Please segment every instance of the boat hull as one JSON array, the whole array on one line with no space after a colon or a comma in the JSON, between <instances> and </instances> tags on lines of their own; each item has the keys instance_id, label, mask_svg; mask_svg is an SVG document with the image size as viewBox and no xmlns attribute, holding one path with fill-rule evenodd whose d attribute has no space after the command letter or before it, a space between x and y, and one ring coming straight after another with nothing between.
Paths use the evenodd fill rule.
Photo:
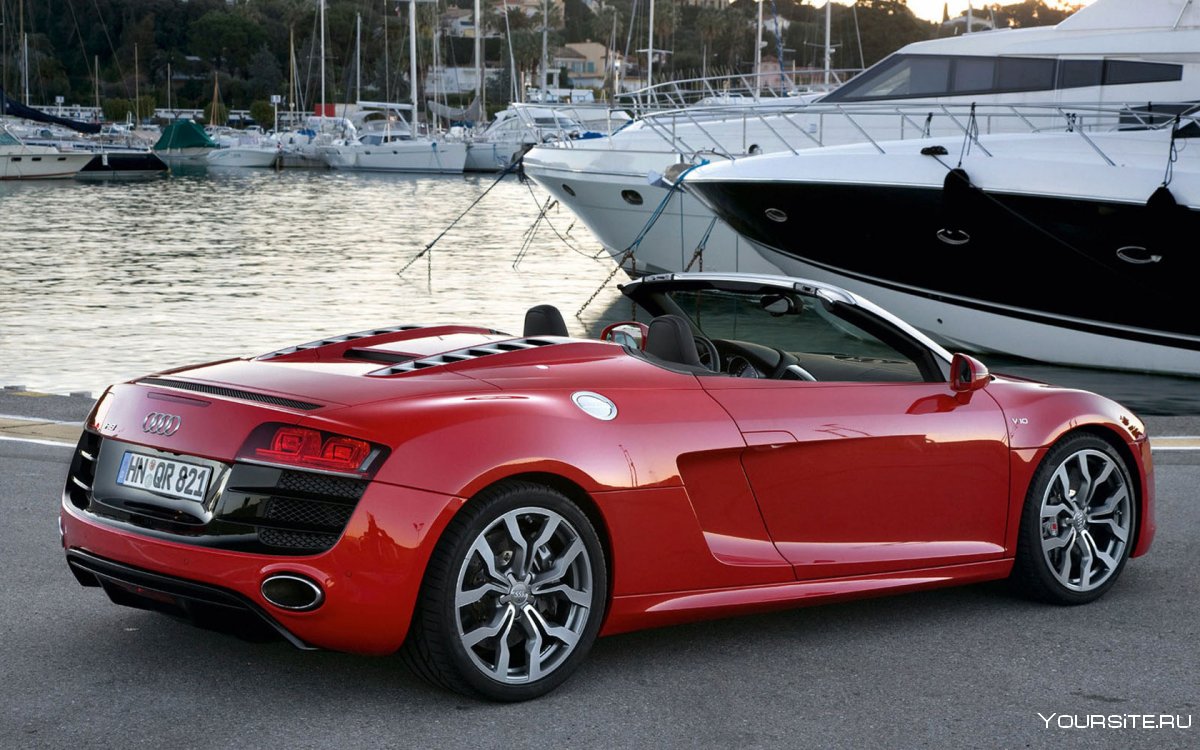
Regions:
<instances>
[{"instance_id":1,"label":"boat hull","mask_svg":"<svg viewBox=\"0 0 1200 750\"><path fill-rule=\"evenodd\" d=\"M51 151L30 150L19 153L0 154L0 180L67 179L74 177L92 158L92 154L82 153L62 153Z\"/></svg>"},{"instance_id":2,"label":"boat hull","mask_svg":"<svg viewBox=\"0 0 1200 750\"><path fill-rule=\"evenodd\" d=\"M207 156L208 166L217 167L246 168L272 168L278 165L280 158L280 151L276 148L253 148L231 147L211 151Z\"/></svg>"},{"instance_id":3,"label":"boat hull","mask_svg":"<svg viewBox=\"0 0 1200 750\"><path fill-rule=\"evenodd\" d=\"M170 169L158 156L150 152L110 152L97 154L75 176L77 180L132 180L149 179L167 175Z\"/></svg>"},{"instance_id":4,"label":"boat hull","mask_svg":"<svg viewBox=\"0 0 1200 750\"><path fill-rule=\"evenodd\" d=\"M674 157L651 153L645 161L630 164L630 170L647 169L639 175L631 171L618 173L589 171L593 162L583 150L536 148L525 156L525 172L579 218L627 273L634 276L660 272L697 271L732 271L752 273L781 274L782 270L759 254L754 247L738 235L693 196L679 191L669 192L667 188L649 181L647 172L671 168ZM631 255L626 252L640 236L641 240ZM655 209L665 202L662 213L655 219Z\"/></svg>"},{"instance_id":5,"label":"boat hull","mask_svg":"<svg viewBox=\"0 0 1200 750\"><path fill-rule=\"evenodd\" d=\"M1194 313L1192 282L1200 271L1200 257L1186 239L1200 230L1200 212L1179 205L1166 209L1126 202L974 191L949 199L941 186L920 187L874 184L698 182L689 187L787 273L841 285L874 299L938 338L970 348L1077 365L1200 375L1200 321ZM849 206L864 220L847 222L829 218L845 215Z\"/></svg>"},{"instance_id":6,"label":"boat hull","mask_svg":"<svg viewBox=\"0 0 1200 750\"><path fill-rule=\"evenodd\" d=\"M355 145L329 148L326 152L327 164L336 169L378 172L451 174L462 174L468 154L466 144L461 142L419 141L398 141L376 146Z\"/></svg>"}]
</instances>

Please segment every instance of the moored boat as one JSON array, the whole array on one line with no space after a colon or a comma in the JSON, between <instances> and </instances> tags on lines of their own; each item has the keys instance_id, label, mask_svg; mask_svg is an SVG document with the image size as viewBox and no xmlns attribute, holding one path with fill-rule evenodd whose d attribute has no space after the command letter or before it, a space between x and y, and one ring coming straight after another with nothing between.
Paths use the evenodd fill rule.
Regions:
<instances>
[{"instance_id":1,"label":"moored boat","mask_svg":"<svg viewBox=\"0 0 1200 750\"><path fill-rule=\"evenodd\" d=\"M164 128L159 139L152 149L165 162L170 165L206 165L208 154L218 146L197 123L188 120L177 120Z\"/></svg>"},{"instance_id":2,"label":"moored boat","mask_svg":"<svg viewBox=\"0 0 1200 750\"><path fill-rule=\"evenodd\" d=\"M92 154L64 152L49 146L40 146L24 144L4 126L0 124L0 179L7 180L51 179L66 179L72 177L91 161Z\"/></svg>"},{"instance_id":3,"label":"moored boat","mask_svg":"<svg viewBox=\"0 0 1200 750\"><path fill-rule=\"evenodd\" d=\"M1071 365L1200 375L1200 319L1194 314L1195 280L1200 273L1200 259L1192 240L1200 231L1200 153L1194 148L1200 125L1184 116L1180 124L1104 133L1063 132L879 142L733 160L699 168L689 175L684 187L787 272L838 284L881 300L922 329L957 346Z\"/></svg>"},{"instance_id":4,"label":"moored boat","mask_svg":"<svg viewBox=\"0 0 1200 750\"><path fill-rule=\"evenodd\" d=\"M737 105L697 106L649 115L607 138L542 145L524 156L525 172L580 217L617 261L634 273L682 270L702 257L705 270L745 270L755 253L703 206L685 195L673 193L656 177L679 165L757 153L789 152L865 141L961 134L975 105L982 132L1015 132L1041 128L1044 124L1020 110L1025 105L1071 109L1074 105L1103 103L1117 110L1150 102L1183 102L1196 100L1200 77L1200 6L1188 0L1096 0L1056 26L987 32L915 43L894 53L848 83L811 103L806 98L748 100ZM1110 127L1116 120L1078 123L1082 127Z\"/></svg>"}]
</instances>

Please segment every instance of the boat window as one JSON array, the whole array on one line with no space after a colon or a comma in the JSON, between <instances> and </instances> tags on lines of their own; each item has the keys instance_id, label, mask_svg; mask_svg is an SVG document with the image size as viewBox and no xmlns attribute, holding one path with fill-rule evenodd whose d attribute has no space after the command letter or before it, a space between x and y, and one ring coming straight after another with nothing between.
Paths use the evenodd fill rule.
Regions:
<instances>
[{"instance_id":1,"label":"boat window","mask_svg":"<svg viewBox=\"0 0 1200 750\"><path fill-rule=\"evenodd\" d=\"M953 89L954 93L965 92L985 91L992 88L994 83L996 62L994 58L960 58L954 67L954 82Z\"/></svg>"},{"instance_id":2,"label":"boat window","mask_svg":"<svg viewBox=\"0 0 1200 750\"><path fill-rule=\"evenodd\" d=\"M1056 60L1037 58L1000 58L998 67L997 86L998 91L1015 91L1052 90L1055 84Z\"/></svg>"},{"instance_id":3,"label":"boat window","mask_svg":"<svg viewBox=\"0 0 1200 750\"><path fill-rule=\"evenodd\" d=\"M20 145L19 141L16 138L6 131L0 129L0 145L9 146Z\"/></svg>"},{"instance_id":4,"label":"boat window","mask_svg":"<svg viewBox=\"0 0 1200 750\"><path fill-rule=\"evenodd\" d=\"M857 101L1032 91L1043 91L1101 85L1117 85L1182 80L1182 65L1120 60L1057 60L1053 58L908 55L897 54L888 58L824 97L822 101Z\"/></svg>"},{"instance_id":5,"label":"boat window","mask_svg":"<svg viewBox=\"0 0 1200 750\"><path fill-rule=\"evenodd\" d=\"M1105 85L1113 85L1173 81L1182 80L1182 66L1175 64L1153 63L1116 60L1109 60L1105 62L1104 81Z\"/></svg>"},{"instance_id":6,"label":"boat window","mask_svg":"<svg viewBox=\"0 0 1200 750\"><path fill-rule=\"evenodd\" d=\"M1103 60L1062 60L1059 64L1057 87L1061 89L1082 87L1097 86L1102 85L1103 75Z\"/></svg>"}]
</instances>

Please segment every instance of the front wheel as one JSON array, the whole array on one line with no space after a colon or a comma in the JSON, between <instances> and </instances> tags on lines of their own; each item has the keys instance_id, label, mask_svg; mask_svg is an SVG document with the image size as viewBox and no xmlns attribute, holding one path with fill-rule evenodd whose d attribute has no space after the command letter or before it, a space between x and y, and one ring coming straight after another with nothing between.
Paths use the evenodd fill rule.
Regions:
<instances>
[{"instance_id":1,"label":"front wheel","mask_svg":"<svg viewBox=\"0 0 1200 750\"><path fill-rule=\"evenodd\" d=\"M1035 474L1024 505L1012 582L1030 597L1061 604L1083 604L1101 597L1115 582L1127 561L1134 537L1136 514L1133 484L1123 459L1108 443L1093 435L1078 435L1061 442L1049 452Z\"/></svg>"},{"instance_id":2,"label":"front wheel","mask_svg":"<svg viewBox=\"0 0 1200 750\"><path fill-rule=\"evenodd\" d=\"M597 636L607 595L607 576L602 546L588 517L566 497L548 487L522 482L499 486L472 500L450 525L430 560L404 652L410 667L431 682L456 691L503 701L520 701L540 696L561 684L583 660Z\"/></svg>"}]
</instances>

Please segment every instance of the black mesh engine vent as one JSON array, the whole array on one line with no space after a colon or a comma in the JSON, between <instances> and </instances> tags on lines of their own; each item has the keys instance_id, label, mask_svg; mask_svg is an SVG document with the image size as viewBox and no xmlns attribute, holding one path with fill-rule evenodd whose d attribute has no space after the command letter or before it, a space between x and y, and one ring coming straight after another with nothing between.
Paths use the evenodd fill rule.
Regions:
<instances>
[{"instance_id":1,"label":"black mesh engine vent","mask_svg":"<svg viewBox=\"0 0 1200 750\"><path fill-rule=\"evenodd\" d=\"M524 350L561 343L565 341L546 338L523 338L470 347L397 364L392 366L369 372L368 376L378 377L394 375L445 365L491 355Z\"/></svg>"}]
</instances>

